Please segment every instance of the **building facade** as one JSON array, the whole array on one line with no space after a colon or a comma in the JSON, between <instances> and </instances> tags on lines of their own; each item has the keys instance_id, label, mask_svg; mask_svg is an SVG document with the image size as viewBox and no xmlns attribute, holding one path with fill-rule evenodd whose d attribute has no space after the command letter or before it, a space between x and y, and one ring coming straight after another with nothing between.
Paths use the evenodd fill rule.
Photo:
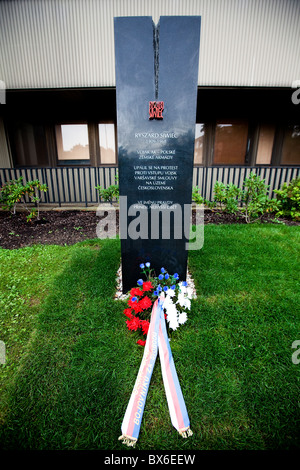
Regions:
<instances>
[{"instance_id":1,"label":"building facade","mask_svg":"<svg viewBox=\"0 0 300 470\"><path fill-rule=\"evenodd\" d=\"M215 180L240 184L252 168L264 177L272 190L300 174L300 3L296 0L32 0L0 2L0 78L7 88L0 109L0 177L2 182L22 174L25 179L39 179L48 184L47 202L97 202L96 186L113 184L118 169L116 98L114 62L114 41L113 18L117 16L151 16L156 24L160 16L175 15L201 15L201 30L197 109L197 122L195 132L194 181L206 198L211 198Z\"/></svg>"}]
</instances>

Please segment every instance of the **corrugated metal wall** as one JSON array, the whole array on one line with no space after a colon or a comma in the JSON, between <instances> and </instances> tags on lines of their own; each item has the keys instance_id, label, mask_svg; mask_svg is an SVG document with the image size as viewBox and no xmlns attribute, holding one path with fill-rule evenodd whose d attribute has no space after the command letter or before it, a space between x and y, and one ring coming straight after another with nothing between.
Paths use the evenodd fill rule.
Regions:
<instances>
[{"instance_id":1,"label":"corrugated metal wall","mask_svg":"<svg viewBox=\"0 0 300 470\"><path fill-rule=\"evenodd\" d=\"M115 86L113 24L113 16L152 16L156 23L162 15L201 15L202 19L199 77L199 86L290 86L293 80L300 79L300 0L39 0L5 1L1 0L0 5L0 79L5 81L7 88L49 88L72 87L96 87Z\"/></svg>"},{"instance_id":2,"label":"corrugated metal wall","mask_svg":"<svg viewBox=\"0 0 300 470\"><path fill-rule=\"evenodd\" d=\"M40 195L42 203L54 203L58 204L65 203L81 203L87 204L99 202L99 196L95 186L99 185L104 188L114 184L117 173L117 167L69 167L47 168L30 168L19 168L21 169L12 168L8 169L4 168L0 168L0 188L5 182L22 177L24 183L38 179L42 183L47 185L48 191Z\"/></svg>"},{"instance_id":3,"label":"corrugated metal wall","mask_svg":"<svg viewBox=\"0 0 300 470\"><path fill-rule=\"evenodd\" d=\"M262 167L194 167L193 178L193 186L197 186L201 195L207 200L212 201L214 196L214 186L217 181L226 184L234 184L239 188L243 188L244 180L249 177L251 172L253 172L263 179L269 187L268 194L270 198L276 197L274 190L282 187L283 183L288 183L295 178L299 177L300 173L300 169L291 167Z\"/></svg>"},{"instance_id":4,"label":"corrugated metal wall","mask_svg":"<svg viewBox=\"0 0 300 470\"><path fill-rule=\"evenodd\" d=\"M40 194L42 203L53 203L57 204L74 203L94 204L99 202L99 196L95 186L99 185L106 188L115 182L117 167L64 168L40 168L8 169L0 168L0 186L11 179L16 179L22 176L24 183L37 179L48 186L48 192ZM249 177L251 171L253 171L261 177L269 187L269 197L275 197L274 189L281 189L283 182L289 182L300 175L300 168L276 167L262 167L258 168L242 167L195 167L193 173L193 186L197 186L202 196L206 199L212 201L214 196L214 186L217 180L226 184L233 183L242 189L244 180Z\"/></svg>"}]
</instances>

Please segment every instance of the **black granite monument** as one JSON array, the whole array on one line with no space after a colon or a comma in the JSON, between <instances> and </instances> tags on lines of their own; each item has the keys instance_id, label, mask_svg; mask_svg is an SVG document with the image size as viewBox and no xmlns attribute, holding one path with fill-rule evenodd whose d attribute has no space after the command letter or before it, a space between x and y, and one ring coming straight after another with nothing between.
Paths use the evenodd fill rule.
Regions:
<instances>
[{"instance_id":1,"label":"black granite monument","mask_svg":"<svg viewBox=\"0 0 300 470\"><path fill-rule=\"evenodd\" d=\"M122 262L123 291L126 292L135 285L140 276L140 263L149 261L158 275L162 266L171 274L178 273L181 280L185 280L187 267L187 253L186 244L189 238L186 228L189 224L192 183L197 91L199 49L200 39L200 17L194 16L162 17L156 26L150 17L115 17L115 43L119 177L120 203L120 230Z\"/></svg>"}]
</instances>

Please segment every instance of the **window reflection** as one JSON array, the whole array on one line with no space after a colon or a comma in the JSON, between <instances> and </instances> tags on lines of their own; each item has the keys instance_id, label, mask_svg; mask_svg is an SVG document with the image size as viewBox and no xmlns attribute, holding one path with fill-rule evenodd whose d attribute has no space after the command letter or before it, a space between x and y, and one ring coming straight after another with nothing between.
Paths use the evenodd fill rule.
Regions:
<instances>
[{"instance_id":1,"label":"window reflection","mask_svg":"<svg viewBox=\"0 0 300 470\"><path fill-rule=\"evenodd\" d=\"M115 136L115 127L113 123L100 123L99 126L99 134L100 156L101 164L116 164Z\"/></svg>"},{"instance_id":2,"label":"window reflection","mask_svg":"<svg viewBox=\"0 0 300 470\"><path fill-rule=\"evenodd\" d=\"M203 163L203 155L204 135L204 124L198 124L197 122L195 130L195 137L194 158L194 163L198 165L202 165Z\"/></svg>"},{"instance_id":3,"label":"window reflection","mask_svg":"<svg viewBox=\"0 0 300 470\"><path fill-rule=\"evenodd\" d=\"M281 164L292 165L300 165L300 125L291 125L286 131L285 133L282 151L282 155Z\"/></svg>"},{"instance_id":4,"label":"window reflection","mask_svg":"<svg viewBox=\"0 0 300 470\"><path fill-rule=\"evenodd\" d=\"M60 125L56 126L56 135L57 141L58 159L61 160L84 160L89 159L88 125L84 124L67 124L65 125Z\"/></svg>"},{"instance_id":5,"label":"window reflection","mask_svg":"<svg viewBox=\"0 0 300 470\"><path fill-rule=\"evenodd\" d=\"M271 162L272 153L275 133L275 126L267 125L263 125L260 127L256 161L256 163L262 165L264 164L268 166Z\"/></svg>"},{"instance_id":6,"label":"window reflection","mask_svg":"<svg viewBox=\"0 0 300 470\"><path fill-rule=\"evenodd\" d=\"M247 148L248 130L248 124L244 122L222 121L218 121L216 125L215 138L213 164L245 164L245 160Z\"/></svg>"}]
</instances>

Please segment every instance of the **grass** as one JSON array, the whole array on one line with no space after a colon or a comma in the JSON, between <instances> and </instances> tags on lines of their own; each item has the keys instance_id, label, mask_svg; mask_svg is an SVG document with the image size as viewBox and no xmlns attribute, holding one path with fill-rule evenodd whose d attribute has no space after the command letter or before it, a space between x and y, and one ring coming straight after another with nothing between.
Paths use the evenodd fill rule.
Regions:
<instances>
[{"instance_id":1,"label":"grass","mask_svg":"<svg viewBox=\"0 0 300 470\"><path fill-rule=\"evenodd\" d=\"M299 365L292 362L292 343L299 338L299 227L268 225L240 225L206 226L203 250L189 252L189 265L197 287L198 297L193 302L188 322L172 334L171 347L194 434L192 438L182 439L171 425L158 360L153 373L137 448L146 450L287 449L299 448ZM0 280L0 338L7 346L7 363L0 366L0 447L8 449L86 449L127 450L118 440L121 424L144 350L137 346L126 326L123 311L125 303L113 300L116 274L120 258L119 240L85 241L71 247L38 246L16 250L0 250L1 273Z\"/></svg>"}]
</instances>

